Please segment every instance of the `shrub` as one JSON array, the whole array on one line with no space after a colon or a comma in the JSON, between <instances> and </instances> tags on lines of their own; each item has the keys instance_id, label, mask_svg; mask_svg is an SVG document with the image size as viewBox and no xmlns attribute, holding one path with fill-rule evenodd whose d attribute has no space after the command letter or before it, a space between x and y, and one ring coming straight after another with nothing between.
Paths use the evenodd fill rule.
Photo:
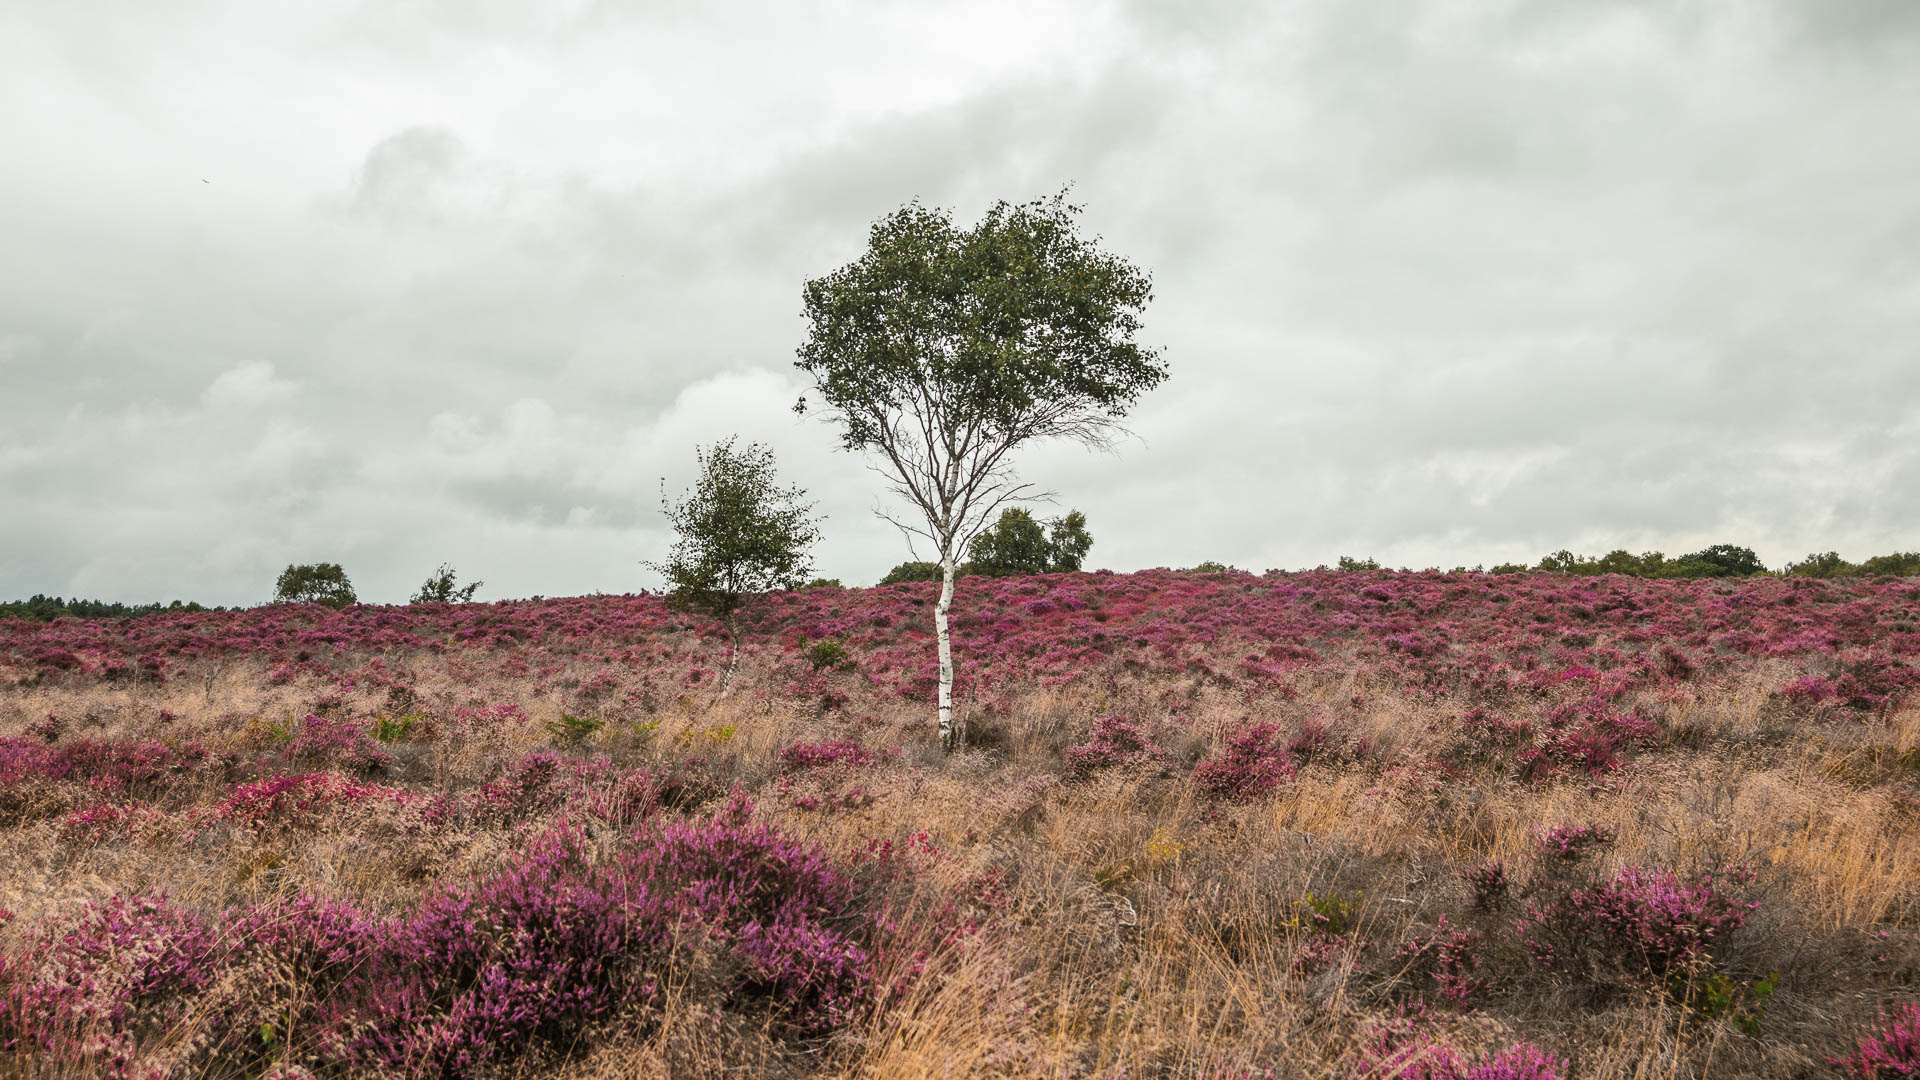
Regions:
<instances>
[{"instance_id":1,"label":"shrub","mask_svg":"<svg viewBox=\"0 0 1920 1080\"><path fill-rule=\"evenodd\" d=\"M1273 723L1259 723L1243 730L1228 741L1226 752L1219 757L1202 763L1195 770L1194 777L1201 790L1213 798L1236 802L1251 802L1263 797L1295 771L1283 746L1281 729Z\"/></svg>"},{"instance_id":2,"label":"shrub","mask_svg":"<svg viewBox=\"0 0 1920 1080\"><path fill-rule=\"evenodd\" d=\"M89 1063L107 1075L123 1075L134 1062L134 1050L144 1040L165 1032L178 1020L191 995L212 981L213 937L198 917L158 895L135 895L90 902L73 917L37 927L28 944L22 975L0 1000L0 1050L36 1048L57 1061Z\"/></svg>"},{"instance_id":3,"label":"shrub","mask_svg":"<svg viewBox=\"0 0 1920 1080\"><path fill-rule=\"evenodd\" d=\"M1496 862L1470 867L1462 871L1462 877L1468 886L1472 906L1476 911L1489 912L1498 910L1505 905L1511 892L1511 881L1502 863Z\"/></svg>"},{"instance_id":4,"label":"shrub","mask_svg":"<svg viewBox=\"0 0 1920 1080\"><path fill-rule=\"evenodd\" d=\"M1542 855L1548 859L1566 863L1578 862L1591 852L1611 844L1616 837L1612 831L1603 827L1565 823L1541 832L1539 844Z\"/></svg>"},{"instance_id":5,"label":"shrub","mask_svg":"<svg viewBox=\"0 0 1920 1080\"><path fill-rule=\"evenodd\" d=\"M1905 1004L1882 1019L1880 1029L1860 1038L1855 1054L1845 1059L1832 1059L1832 1064L1840 1066L1863 1080L1904 1080L1920 1076L1920 1004Z\"/></svg>"},{"instance_id":6,"label":"shrub","mask_svg":"<svg viewBox=\"0 0 1920 1080\"><path fill-rule=\"evenodd\" d=\"M803 654L815 672L825 669L847 670L854 667L854 663L842 640L835 638L827 638L816 642Z\"/></svg>"},{"instance_id":7,"label":"shrub","mask_svg":"<svg viewBox=\"0 0 1920 1080\"><path fill-rule=\"evenodd\" d=\"M852 741L837 740L823 743L797 742L785 748L781 753L782 762L791 769L812 769L839 766L866 766L879 759L872 751Z\"/></svg>"},{"instance_id":8,"label":"shrub","mask_svg":"<svg viewBox=\"0 0 1920 1080\"><path fill-rule=\"evenodd\" d=\"M1609 880L1573 890L1533 905L1519 926L1535 962L1543 967L1572 970L1612 961L1630 970L1661 976L1678 967L1710 963L1716 946L1742 925L1759 904L1738 899L1731 888L1751 882L1751 872L1737 870L1718 875L1711 871L1688 877L1672 871L1625 866Z\"/></svg>"},{"instance_id":9,"label":"shrub","mask_svg":"<svg viewBox=\"0 0 1920 1080\"><path fill-rule=\"evenodd\" d=\"M576 746L604 726L604 721L596 718L575 716L563 712L557 720L547 721L544 726L555 743L564 747Z\"/></svg>"},{"instance_id":10,"label":"shrub","mask_svg":"<svg viewBox=\"0 0 1920 1080\"><path fill-rule=\"evenodd\" d=\"M1121 765L1137 760L1150 752L1151 743L1143 728L1131 721L1118 716L1106 716L1096 722L1093 738L1087 742L1068 748L1065 752L1066 761L1075 771L1084 774L1097 769Z\"/></svg>"},{"instance_id":11,"label":"shrub","mask_svg":"<svg viewBox=\"0 0 1920 1080\"><path fill-rule=\"evenodd\" d=\"M442 603L469 603L484 582L476 581L457 588L454 568L449 564L441 564L433 575L429 577L409 600L409 604Z\"/></svg>"},{"instance_id":12,"label":"shrub","mask_svg":"<svg viewBox=\"0 0 1920 1080\"><path fill-rule=\"evenodd\" d=\"M346 718L334 719L310 712L300 723L299 730L282 754L287 760L308 765L334 766L357 774L366 774L384 771L393 765L394 759L370 734L356 723Z\"/></svg>"},{"instance_id":13,"label":"shrub","mask_svg":"<svg viewBox=\"0 0 1920 1080\"><path fill-rule=\"evenodd\" d=\"M1412 1034L1405 1023L1379 1026L1361 1053L1354 1074L1362 1080L1564 1080L1566 1063L1531 1043L1520 1043L1477 1059L1466 1058L1449 1045L1426 1036Z\"/></svg>"}]
</instances>

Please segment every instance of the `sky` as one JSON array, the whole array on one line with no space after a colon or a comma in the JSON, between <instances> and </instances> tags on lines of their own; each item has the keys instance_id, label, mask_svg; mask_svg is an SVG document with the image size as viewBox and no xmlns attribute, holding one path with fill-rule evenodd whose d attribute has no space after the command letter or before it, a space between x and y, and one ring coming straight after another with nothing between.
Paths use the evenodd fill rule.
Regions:
<instances>
[{"instance_id":1,"label":"sky","mask_svg":"<svg viewBox=\"0 0 1920 1080\"><path fill-rule=\"evenodd\" d=\"M1920 547L1920 8L1907 0L1421 2L613 0L0 1L0 601L39 592L133 602L262 603L289 562L341 562L366 602L401 602L443 561L492 598L642 590L672 541L660 504L691 482L695 448L730 435L765 443L825 516L817 572L859 585L911 556L878 477L820 421L796 417L802 285L860 256L871 223L916 198L969 226L992 204L1071 190L1085 233L1153 275L1140 341L1161 350L1172 376L1140 402L1113 453L1038 444L1015 459L1021 477L1059 494L1041 517L1082 509L1096 542L1087 564L1121 571L1215 560L1258 571L1331 564L1343 553L1416 568L1531 561L1557 549L1685 552L1723 541L1750 545L1771 565L1832 548L1852 558Z\"/></svg>"}]
</instances>

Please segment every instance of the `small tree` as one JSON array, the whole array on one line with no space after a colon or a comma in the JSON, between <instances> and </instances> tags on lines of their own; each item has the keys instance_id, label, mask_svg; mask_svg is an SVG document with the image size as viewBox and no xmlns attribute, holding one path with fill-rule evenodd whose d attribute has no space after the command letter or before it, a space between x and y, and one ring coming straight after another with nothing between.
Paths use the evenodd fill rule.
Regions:
<instances>
[{"instance_id":1,"label":"small tree","mask_svg":"<svg viewBox=\"0 0 1920 1080\"><path fill-rule=\"evenodd\" d=\"M662 483L662 508L679 537L664 562L646 563L666 578L672 598L680 605L706 611L725 622L731 644L729 664L721 689L728 687L738 655L737 613L756 593L802 587L814 567L808 551L820 537L803 489L777 487L772 450L756 442L738 451L731 436L705 451L695 448L700 470L693 490L678 503L669 501Z\"/></svg>"},{"instance_id":2,"label":"small tree","mask_svg":"<svg viewBox=\"0 0 1920 1080\"><path fill-rule=\"evenodd\" d=\"M274 603L317 603L339 609L358 602L348 576L341 565L334 563L290 565L280 574L276 582Z\"/></svg>"},{"instance_id":3,"label":"small tree","mask_svg":"<svg viewBox=\"0 0 1920 1080\"><path fill-rule=\"evenodd\" d=\"M457 588L454 568L449 564L441 564L433 575L428 578L410 600L409 604L440 603L469 603L484 582L476 581Z\"/></svg>"},{"instance_id":4,"label":"small tree","mask_svg":"<svg viewBox=\"0 0 1920 1080\"><path fill-rule=\"evenodd\" d=\"M1063 517L1055 519L1049 523L1052 572L1076 572L1082 569L1085 558L1094 543L1087 529L1085 515L1074 509Z\"/></svg>"},{"instance_id":5,"label":"small tree","mask_svg":"<svg viewBox=\"0 0 1920 1080\"><path fill-rule=\"evenodd\" d=\"M1132 404L1168 374L1158 354L1133 342L1151 287L1150 276L1079 235L1063 194L1018 206L998 201L972 229L957 230L947 213L911 203L872 226L865 255L802 290L809 333L797 360L840 429L843 449L872 455L891 489L913 507L908 518L887 517L909 536L929 540L943 573L934 614L939 663L937 711L941 742L950 750L960 738L952 717L953 668L948 618L959 554L1003 505L1039 496L1010 470L1014 449L1035 440L1063 438L1107 448Z\"/></svg>"}]
</instances>

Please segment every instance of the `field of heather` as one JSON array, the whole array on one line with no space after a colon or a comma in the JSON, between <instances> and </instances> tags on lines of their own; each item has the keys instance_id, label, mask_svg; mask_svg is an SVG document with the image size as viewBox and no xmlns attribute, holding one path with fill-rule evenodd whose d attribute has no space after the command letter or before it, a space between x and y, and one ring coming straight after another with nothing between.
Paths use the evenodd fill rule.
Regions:
<instances>
[{"instance_id":1,"label":"field of heather","mask_svg":"<svg viewBox=\"0 0 1920 1080\"><path fill-rule=\"evenodd\" d=\"M1539 574L1143 572L961 580L956 601L957 695L969 745L947 756L934 739L930 584L776 594L746 611L735 649L720 625L643 595L407 607L286 606L108 621L0 622L0 1075L25 1077L646 1076L1236 1078L1912 1077L1920 1063L1920 579L1666 581Z\"/></svg>"}]
</instances>

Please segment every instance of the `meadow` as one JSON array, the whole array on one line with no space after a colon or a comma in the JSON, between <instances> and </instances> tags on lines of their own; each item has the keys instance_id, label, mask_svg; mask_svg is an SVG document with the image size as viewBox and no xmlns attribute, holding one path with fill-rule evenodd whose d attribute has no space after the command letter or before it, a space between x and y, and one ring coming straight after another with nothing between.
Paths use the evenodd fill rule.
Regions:
<instances>
[{"instance_id":1,"label":"meadow","mask_svg":"<svg viewBox=\"0 0 1920 1080\"><path fill-rule=\"evenodd\" d=\"M942 754L933 731L932 583L774 593L741 614L737 634L651 594L395 607L291 605L110 620L0 621L0 1077L644 1076L1242 1078L1913 1077L1920 1063L1920 578L1652 580L1618 576L1367 571L1147 573L961 579L953 615L965 748Z\"/></svg>"}]
</instances>

